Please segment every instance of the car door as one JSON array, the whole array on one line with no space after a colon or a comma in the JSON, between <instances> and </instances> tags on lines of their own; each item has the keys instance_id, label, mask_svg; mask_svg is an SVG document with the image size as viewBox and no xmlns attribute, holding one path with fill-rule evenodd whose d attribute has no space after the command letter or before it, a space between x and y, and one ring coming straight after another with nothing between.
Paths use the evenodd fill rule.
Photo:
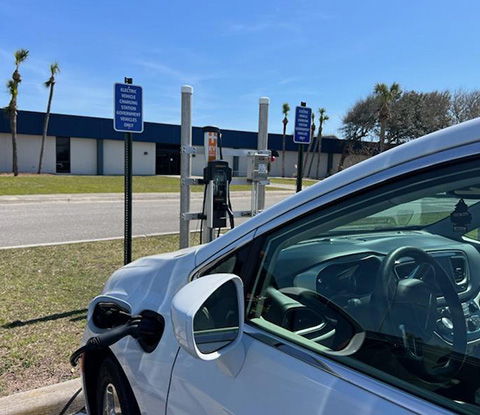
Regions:
<instances>
[{"instance_id":1,"label":"car door","mask_svg":"<svg viewBox=\"0 0 480 415\"><path fill-rule=\"evenodd\" d=\"M393 414L424 413L431 409L429 404L422 402L420 406L413 403L408 395L385 385L368 377L347 369L334 362L319 358L316 354L289 341L284 336L289 334L279 328L280 336L275 335L275 330L268 332L251 323L245 325L240 354L230 359L242 359L239 370L235 373L229 370L232 364L227 355L215 361L204 361L195 358L180 348L175 361L168 397L167 414L177 415L184 414L239 414L332 414L336 415L353 413L372 414ZM211 274L235 270L240 273L238 268L239 258L245 253L257 250L259 244L255 243L234 253L202 273ZM437 414L448 413L435 408ZM295 308L294 301L289 307ZM418 413L414 408L421 408ZM262 281L256 281L257 286ZM304 314L303 318L310 318Z\"/></svg>"},{"instance_id":2,"label":"car door","mask_svg":"<svg viewBox=\"0 0 480 415\"><path fill-rule=\"evenodd\" d=\"M342 198L331 194L329 203L315 201L290 211L258 228L253 241L211 261L192 277L205 278L214 273L235 273L244 281L245 321L241 345L215 360L200 360L179 349L172 373L167 409L169 414L328 414L415 414L480 413L480 328L473 319L480 320L480 253L477 245L462 236L480 223L480 169L477 156L432 165L425 169L389 179L356 193L341 189ZM349 320L341 317L343 312L363 328L364 340L356 344ZM458 280L456 262L461 257L465 273Z\"/></svg>"},{"instance_id":3,"label":"car door","mask_svg":"<svg viewBox=\"0 0 480 415\"><path fill-rule=\"evenodd\" d=\"M441 192L444 181L450 186L468 175L458 166L449 166L446 171L436 170L414 177L402 178L332 205L299 212L288 212L288 220L278 220L259 229L252 243L205 267L197 276L204 278L218 272L236 273L245 281L246 318L240 352L233 356L227 354L214 361L198 360L180 348L172 372L167 409L167 413L172 415L195 414L328 414L423 414L427 413L450 414L449 407L467 411L475 409L471 404L455 400L448 394L459 393L452 382L451 391L445 392L446 385L434 386L390 359L389 349L398 348L402 338L391 340L391 332L374 331L368 347L362 351L363 357L358 357L360 347L352 346L340 319L330 318L342 301L338 298L341 288L329 294L328 284L317 278L328 262L342 253L342 257L329 268L342 287L350 283L349 272L355 272L343 264L359 259L363 272L375 279L374 263L383 255L367 248L372 244L372 235L339 237L334 240L318 233L348 225L353 229L374 224L374 232L396 226L387 236L378 234L378 245L410 244L424 234L416 230L406 231L413 216L409 210L413 199ZM327 300L322 310L302 298L316 292L317 283L324 284L321 297ZM359 312L355 317L365 326L370 317L361 312L363 299L347 302L347 310L354 308ZM438 217L436 213L420 217L424 225ZM238 370L230 371L232 360L236 360ZM392 200L397 200L395 208L391 210ZM471 173L472 165L464 166Z\"/></svg>"}]
</instances>

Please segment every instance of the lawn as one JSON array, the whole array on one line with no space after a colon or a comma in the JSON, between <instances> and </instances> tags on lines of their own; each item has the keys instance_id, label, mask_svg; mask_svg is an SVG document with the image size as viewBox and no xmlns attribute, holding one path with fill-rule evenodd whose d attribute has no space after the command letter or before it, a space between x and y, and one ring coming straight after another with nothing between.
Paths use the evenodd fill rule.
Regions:
<instances>
[{"instance_id":1,"label":"lawn","mask_svg":"<svg viewBox=\"0 0 480 415\"><path fill-rule=\"evenodd\" d=\"M123 176L73 176L51 175L21 175L14 177L11 175L0 175L0 196L13 195L56 194L91 193L120 193L124 191L124 180ZM180 187L179 178L174 177L156 176L133 176L133 193L161 193L166 192L170 193L179 192ZM231 187L231 191L250 191L252 186L246 185L241 186L237 185ZM197 192L203 192L203 186L192 186L192 191ZM283 190L268 187L269 190Z\"/></svg>"},{"instance_id":2,"label":"lawn","mask_svg":"<svg viewBox=\"0 0 480 415\"><path fill-rule=\"evenodd\" d=\"M296 186L296 179L294 178L270 178L270 182L273 184L286 184L294 186ZM304 178L302 181L303 186L307 186L307 187L317 183L318 181L319 180L308 179Z\"/></svg>"},{"instance_id":3,"label":"lawn","mask_svg":"<svg viewBox=\"0 0 480 415\"><path fill-rule=\"evenodd\" d=\"M78 347L85 324L86 309L91 299L100 293L105 282L110 275L123 264L123 240L116 240L23 249L0 250L0 293L2 300L0 304L0 396L48 385L70 379L79 375L77 371L72 371L68 361L69 355ZM176 250L179 246L178 235L142 238L133 238L133 257L137 258L148 255Z\"/></svg>"}]
</instances>

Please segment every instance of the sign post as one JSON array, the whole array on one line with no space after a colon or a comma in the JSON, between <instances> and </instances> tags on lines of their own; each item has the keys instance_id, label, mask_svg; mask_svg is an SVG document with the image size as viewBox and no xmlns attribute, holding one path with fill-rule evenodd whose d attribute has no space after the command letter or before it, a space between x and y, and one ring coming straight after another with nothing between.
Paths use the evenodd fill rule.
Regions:
<instances>
[{"instance_id":1,"label":"sign post","mask_svg":"<svg viewBox=\"0 0 480 415\"><path fill-rule=\"evenodd\" d=\"M132 78L125 78L125 83L114 83L114 130L118 132L125 132L125 168L124 172L125 184L125 206L124 210L125 224L124 249L124 264L126 265L132 261L132 133L143 133L143 92L142 87L132 85Z\"/></svg>"},{"instance_id":2,"label":"sign post","mask_svg":"<svg viewBox=\"0 0 480 415\"><path fill-rule=\"evenodd\" d=\"M311 127L312 117L311 119L312 109L307 107L305 102L301 102L301 106L296 106L295 119L295 126L293 139L294 143L298 144L297 176L296 187L297 187L296 192L302 191L303 165L303 155L304 145L310 144L311 140Z\"/></svg>"}]
</instances>

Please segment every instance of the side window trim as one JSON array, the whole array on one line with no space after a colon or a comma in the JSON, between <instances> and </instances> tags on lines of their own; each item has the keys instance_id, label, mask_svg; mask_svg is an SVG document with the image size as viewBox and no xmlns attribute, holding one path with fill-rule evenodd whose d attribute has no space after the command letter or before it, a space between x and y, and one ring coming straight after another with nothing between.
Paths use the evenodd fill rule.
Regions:
<instances>
[{"instance_id":1,"label":"side window trim","mask_svg":"<svg viewBox=\"0 0 480 415\"><path fill-rule=\"evenodd\" d=\"M207 270L213 267L220 262L252 242L254 238L254 231L252 231L247 234L233 242L229 245L220 251L214 253L201 263L197 265L191 273L189 277L189 281L200 277Z\"/></svg>"}]
</instances>

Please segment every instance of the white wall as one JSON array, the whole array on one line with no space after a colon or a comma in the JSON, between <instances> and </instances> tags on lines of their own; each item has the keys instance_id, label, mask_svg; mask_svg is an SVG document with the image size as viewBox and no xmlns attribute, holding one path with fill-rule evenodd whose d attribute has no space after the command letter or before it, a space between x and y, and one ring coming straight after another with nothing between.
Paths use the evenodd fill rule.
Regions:
<instances>
[{"instance_id":1,"label":"white wall","mask_svg":"<svg viewBox=\"0 0 480 415\"><path fill-rule=\"evenodd\" d=\"M328 153L320 153L320 162L318 168L318 177L323 178L327 176L328 160ZM317 173L318 153L316 153L313 158L313 162L311 166L310 173L308 177L315 178L317 177ZM309 170L310 163L312 162L312 154L309 154L306 167L304 173L304 177L306 177Z\"/></svg>"},{"instance_id":2,"label":"white wall","mask_svg":"<svg viewBox=\"0 0 480 415\"><path fill-rule=\"evenodd\" d=\"M122 141L112 140L103 140L103 153L104 175L117 175L124 174L124 144Z\"/></svg>"},{"instance_id":3,"label":"white wall","mask_svg":"<svg viewBox=\"0 0 480 415\"><path fill-rule=\"evenodd\" d=\"M195 155L192 159L192 176L203 176L203 170L205 166L205 157L203 153L203 146L195 146L199 154ZM245 157L239 157L239 166L238 170L239 172L238 176L245 177L247 173L247 165ZM225 155L224 160L228 162L230 167L233 169L233 162L234 156L230 155Z\"/></svg>"},{"instance_id":4,"label":"white wall","mask_svg":"<svg viewBox=\"0 0 480 415\"><path fill-rule=\"evenodd\" d=\"M155 175L156 165L156 143L138 142L133 142L133 174L138 175Z\"/></svg>"},{"instance_id":5,"label":"white wall","mask_svg":"<svg viewBox=\"0 0 480 415\"><path fill-rule=\"evenodd\" d=\"M246 157L239 157L238 174L239 177L246 177L247 175L247 161ZM232 162L232 168L233 166L233 160Z\"/></svg>"},{"instance_id":6,"label":"white wall","mask_svg":"<svg viewBox=\"0 0 480 415\"><path fill-rule=\"evenodd\" d=\"M0 173L6 173L12 171L12 163L11 142L11 135L9 134L0 133Z\"/></svg>"},{"instance_id":7,"label":"white wall","mask_svg":"<svg viewBox=\"0 0 480 415\"><path fill-rule=\"evenodd\" d=\"M97 174L97 143L96 139L71 138L71 174ZM19 171L23 173L37 173L38 163L41 140L41 136L19 134L17 139L19 163ZM138 175L155 175L156 143L133 142L133 174ZM104 175L120 175L124 173L124 142L117 140L104 140ZM12 169L11 135L6 133L0 133L0 173L10 173ZM56 173L56 138L49 136L46 143L43 172ZM292 177L296 174L297 152L293 151L286 151L286 177ZM192 158L192 175L202 177L205 161L203 153ZM271 165L270 177L282 176L282 152L279 150L279 156ZM327 173L328 157L327 153L322 153L320 163L320 177L325 177ZM345 161L345 168L354 164L367 157L351 155ZM239 157L239 176L246 176L246 157ZM333 154L332 172L337 172L341 154ZM233 156L226 156L225 159L233 169ZM316 156L311 171L311 177L316 175ZM199 146L200 151L204 147Z\"/></svg>"},{"instance_id":8,"label":"white wall","mask_svg":"<svg viewBox=\"0 0 480 415\"><path fill-rule=\"evenodd\" d=\"M133 155L132 159L133 173L135 175L155 175L155 151L156 147L155 143L137 142L133 142ZM116 140L104 140L104 161L104 175L117 175L124 174L124 142Z\"/></svg>"},{"instance_id":9,"label":"white wall","mask_svg":"<svg viewBox=\"0 0 480 415\"><path fill-rule=\"evenodd\" d=\"M296 173L296 166L298 159L298 154L294 151L286 151L285 177L295 177ZM192 157L192 175L197 176L202 176L205 163L205 159L203 154L198 154L194 157ZM270 177L281 177L282 171L282 153L280 150L279 155L271 165ZM328 153L321 153L319 172L320 179L327 176L328 157ZM239 157L239 176L243 177L246 176L247 170L247 162L245 157ZM315 155L311 171L311 175L313 178L316 174L317 155ZM225 156L224 159L229 162L229 164L233 169L233 156ZM339 160L341 155L334 155L334 167ZM310 154L307 166L307 171L311 160L312 154ZM203 146L195 146L199 151L203 151Z\"/></svg>"},{"instance_id":10,"label":"white wall","mask_svg":"<svg viewBox=\"0 0 480 415\"><path fill-rule=\"evenodd\" d=\"M191 171L193 176L203 176L203 169L205 165L205 159L203 154L199 154L191 157L192 162Z\"/></svg>"},{"instance_id":11,"label":"white wall","mask_svg":"<svg viewBox=\"0 0 480 415\"><path fill-rule=\"evenodd\" d=\"M37 173L38 169L39 158L41 143L41 136L17 134L17 151L19 172L24 173ZM11 134L5 133L0 133L0 172L4 173L8 173L12 172L12 149ZM47 173L54 173L56 169L56 156L55 137L47 137L44 155L42 172Z\"/></svg>"},{"instance_id":12,"label":"white wall","mask_svg":"<svg viewBox=\"0 0 480 415\"><path fill-rule=\"evenodd\" d=\"M203 176L203 170L205 166L205 156L203 153L203 146L195 146L199 154L197 154L191 159L192 161L192 175L195 176ZM224 160L228 162L230 167L233 168L233 156L224 156ZM244 173L243 175L246 175L246 167Z\"/></svg>"},{"instance_id":13,"label":"white wall","mask_svg":"<svg viewBox=\"0 0 480 415\"><path fill-rule=\"evenodd\" d=\"M97 175L97 139L71 138L70 140L71 174L88 175Z\"/></svg>"},{"instance_id":14,"label":"white wall","mask_svg":"<svg viewBox=\"0 0 480 415\"><path fill-rule=\"evenodd\" d=\"M296 167L298 160L298 153L294 151L286 151L285 175L285 177L296 177ZM270 177L281 177L282 173L282 152L279 150L279 156L271 165ZM319 178L323 178L327 176L328 158L328 153L321 153L320 157L319 172ZM315 178L317 170L318 153L316 153L313 159L313 163L310 172L310 177ZM334 154L332 166L336 172L341 155L339 154ZM307 174L312 158L311 152L308 157L307 164L304 173L304 177L307 177ZM304 162L306 158L306 150L304 153Z\"/></svg>"},{"instance_id":15,"label":"white wall","mask_svg":"<svg viewBox=\"0 0 480 415\"><path fill-rule=\"evenodd\" d=\"M296 174L296 170L295 166L296 166L298 157L297 152L293 151L285 151L285 177L294 177ZM275 158L277 159L271 164L270 177L282 177L282 151L278 151L280 156Z\"/></svg>"}]
</instances>

